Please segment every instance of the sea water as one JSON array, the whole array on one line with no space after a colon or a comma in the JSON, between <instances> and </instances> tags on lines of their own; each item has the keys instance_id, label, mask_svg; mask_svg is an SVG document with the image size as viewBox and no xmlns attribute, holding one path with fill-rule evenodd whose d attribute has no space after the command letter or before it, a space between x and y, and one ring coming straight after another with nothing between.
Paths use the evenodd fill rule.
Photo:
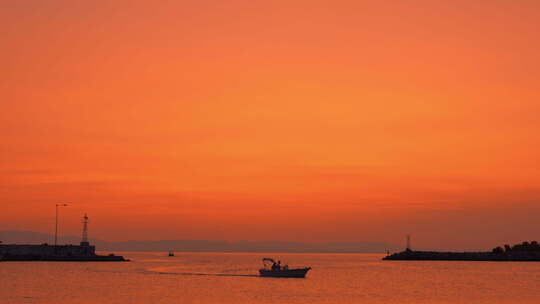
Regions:
<instances>
[{"instance_id":1,"label":"sea water","mask_svg":"<svg viewBox=\"0 0 540 304\"><path fill-rule=\"evenodd\" d=\"M447 303L540 303L540 263L530 262L456 262L434 261L382 261L380 254L302 254L258 253L178 253L173 257L169 257L166 252L153 253L127 252L122 254L132 262L0 262L0 303L265 303ZM305 279L283 278L262 278L257 276L262 257L271 257L293 266L309 266L313 268Z\"/></svg>"}]
</instances>

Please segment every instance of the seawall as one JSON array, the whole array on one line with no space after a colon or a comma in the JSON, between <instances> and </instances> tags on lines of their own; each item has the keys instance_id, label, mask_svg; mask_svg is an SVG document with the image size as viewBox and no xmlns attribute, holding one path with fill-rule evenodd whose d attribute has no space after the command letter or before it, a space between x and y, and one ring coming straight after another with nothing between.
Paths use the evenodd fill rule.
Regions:
<instances>
[{"instance_id":1,"label":"seawall","mask_svg":"<svg viewBox=\"0 0 540 304\"><path fill-rule=\"evenodd\" d=\"M437 261L435 260L444 261L540 261L540 252L529 252L525 251L508 253L504 252L500 253L488 252L447 252L425 251L417 251L408 250L389 255L383 258L383 260L426 260Z\"/></svg>"},{"instance_id":2,"label":"seawall","mask_svg":"<svg viewBox=\"0 0 540 304\"><path fill-rule=\"evenodd\" d=\"M125 261L125 259L121 256L110 255L106 256L97 255L95 252L95 247L84 243L81 245L59 245L57 246L44 244L40 245L24 245L10 244L0 244L0 261Z\"/></svg>"}]
</instances>

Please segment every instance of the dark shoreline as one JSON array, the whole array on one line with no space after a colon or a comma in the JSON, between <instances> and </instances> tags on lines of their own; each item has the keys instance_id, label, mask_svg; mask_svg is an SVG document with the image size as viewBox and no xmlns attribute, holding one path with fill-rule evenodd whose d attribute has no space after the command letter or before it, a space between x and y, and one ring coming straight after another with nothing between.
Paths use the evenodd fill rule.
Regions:
<instances>
[{"instance_id":1,"label":"dark shoreline","mask_svg":"<svg viewBox=\"0 0 540 304\"><path fill-rule=\"evenodd\" d=\"M82 242L81 245L63 245L53 246L45 244L39 245L27 245L23 244L19 245L13 244L0 244L0 262L7 261L52 261L85 262L113 262L130 261L122 256L118 256L113 254L105 255L99 255L95 253L95 246L90 245L88 242Z\"/></svg>"},{"instance_id":2,"label":"dark shoreline","mask_svg":"<svg viewBox=\"0 0 540 304\"><path fill-rule=\"evenodd\" d=\"M0 262L11 262L9 261L18 262L29 262L33 261L50 262L114 262L129 261L129 259L126 259L122 256L100 256L96 255L91 257L66 257L58 256L60 257L48 256L6 256L0 257Z\"/></svg>"},{"instance_id":3,"label":"dark shoreline","mask_svg":"<svg viewBox=\"0 0 540 304\"><path fill-rule=\"evenodd\" d=\"M426 251L420 251L406 250L401 252L389 255L383 258L383 260L398 260L423 261L421 260L430 261L481 261L510 262L514 261L527 262L540 262L540 253L536 252L517 252L505 253L483 252L448 252Z\"/></svg>"}]
</instances>

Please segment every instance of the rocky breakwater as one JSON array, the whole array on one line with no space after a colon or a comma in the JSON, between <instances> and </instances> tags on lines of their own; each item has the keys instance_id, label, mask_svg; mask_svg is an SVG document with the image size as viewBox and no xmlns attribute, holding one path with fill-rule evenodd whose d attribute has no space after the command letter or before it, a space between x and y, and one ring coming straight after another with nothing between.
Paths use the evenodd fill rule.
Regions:
<instances>
[{"instance_id":1,"label":"rocky breakwater","mask_svg":"<svg viewBox=\"0 0 540 304\"><path fill-rule=\"evenodd\" d=\"M451 252L429 251L418 251L407 249L403 251L389 255L383 258L383 260L425 260L456 261L540 261L540 244L536 241L526 242L512 246L508 245L504 245L504 247L497 247L490 251L482 252Z\"/></svg>"},{"instance_id":2,"label":"rocky breakwater","mask_svg":"<svg viewBox=\"0 0 540 304\"><path fill-rule=\"evenodd\" d=\"M45 244L37 245L0 244L0 261L128 261L122 256L117 256L113 254L107 255L99 255L95 253L95 246L92 246L87 243L81 243L81 245L59 245L57 246Z\"/></svg>"}]
</instances>

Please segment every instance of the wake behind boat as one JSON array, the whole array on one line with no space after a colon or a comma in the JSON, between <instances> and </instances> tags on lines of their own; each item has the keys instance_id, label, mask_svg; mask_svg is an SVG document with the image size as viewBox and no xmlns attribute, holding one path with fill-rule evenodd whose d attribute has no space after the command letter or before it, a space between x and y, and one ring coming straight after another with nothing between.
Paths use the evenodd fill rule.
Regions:
<instances>
[{"instance_id":1,"label":"wake behind boat","mask_svg":"<svg viewBox=\"0 0 540 304\"><path fill-rule=\"evenodd\" d=\"M288 265L282 266L280 261L276 262L276 261L270 258L264 258L262 259L264 267L259 270L259 272L261 277L270 277L293 278L305 278L306 274L312 267L296 268L289 268Z\"/></svg>"}]
</instances>

